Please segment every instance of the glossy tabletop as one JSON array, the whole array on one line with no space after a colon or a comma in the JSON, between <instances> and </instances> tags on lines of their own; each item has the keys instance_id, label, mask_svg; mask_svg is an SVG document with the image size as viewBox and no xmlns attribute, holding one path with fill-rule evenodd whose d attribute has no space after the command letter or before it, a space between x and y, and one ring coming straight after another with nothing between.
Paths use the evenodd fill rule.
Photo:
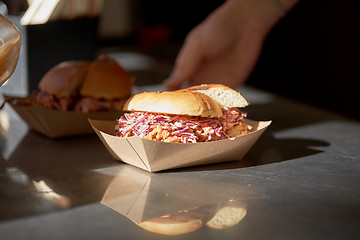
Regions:
<instances>
[{"instance_id":1,"label":"glossy tabletop","mask_svg":"<svg viewBox=\"0 0 360 240\"><path fill-rule=\"evenodd\" d=\"M96 135L53 140L31 131L9 106L1 110L0 118L1 122L0 202L0 239L178 239L360 239L360 121L353 120L282 97L248 87L239 89L251 104L246 110L249 119L274 121L244 158L231 162L151 173L114 160ZM205 224L191 232L173 236L168 236L151 232L139 226L138 223L173 213L198 211L210 219L222 206L235 205L242 207L242 220L235 225L221 229L214 229ZM145 90L162 90L162 85L144 86ZM225 215L223 219L233 217Z\"/></svg>"}]
</instances>

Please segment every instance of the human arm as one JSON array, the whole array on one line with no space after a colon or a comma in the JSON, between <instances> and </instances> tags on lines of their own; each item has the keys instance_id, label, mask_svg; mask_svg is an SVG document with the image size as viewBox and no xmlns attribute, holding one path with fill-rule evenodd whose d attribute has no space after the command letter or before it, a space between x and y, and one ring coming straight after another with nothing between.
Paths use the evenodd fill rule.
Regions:
<instances>
[{"instance_id":1,"label":"human arm","mask_svg":"<svg viewBox=\"0 0 360 240\"><path fill-rule=\"evenodd\" d=\"M263 43L267 35L270 31L283 16L279 8L270 0L227 0L189 33L176 59L174 68L170 76L165 82L166 88L170 90L178 89L185 83L192 85L204 83L221 83L233 88L240 86L244 83L254 67L260 55ZM299 0L277 0L285 11L289 11Z\"/></svg>"}]
</instances>

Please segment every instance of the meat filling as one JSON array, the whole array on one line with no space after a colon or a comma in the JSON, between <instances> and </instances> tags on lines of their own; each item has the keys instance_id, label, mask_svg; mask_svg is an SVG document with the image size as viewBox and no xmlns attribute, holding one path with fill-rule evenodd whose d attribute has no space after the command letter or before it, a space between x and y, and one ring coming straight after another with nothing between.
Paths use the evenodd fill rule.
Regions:
<instances>
[{"instance_id":1,"label":"meat filling","mask_svg":"<svg viewBox=\"0 0 360 240\"><path fill-rule=\"evenodd\" d=\"M126 113L118 120L118 124L115 128L116 136L121 137L139 136L146 139L166 142L185 143L192 143L213 141L225 139L229 138L226 132L235 125L242 126L240 131L243 134L250 132L250 126L244 122L245 113L236 108L222 108L223 116L219 118L207 118L190 116L161 114L144 112L138 112Z\"/></svg>"},{"instance_id":2,"label":"meat filling","mask_svg":"<svg viewBox=\"0 0 360 240\"><path fill-rule=\"evenodd\" d=\"M121 111L124 104L127 98L121 99L117 99L109 100L99 99L89 98L91 97L84 98L72 96L58 98L55 96L42 91L38 91L32 94L33 105L37 105L45 108L64 111L74 111L84 113L96 112L105 111Z\"/></svg>"}]
</instances>

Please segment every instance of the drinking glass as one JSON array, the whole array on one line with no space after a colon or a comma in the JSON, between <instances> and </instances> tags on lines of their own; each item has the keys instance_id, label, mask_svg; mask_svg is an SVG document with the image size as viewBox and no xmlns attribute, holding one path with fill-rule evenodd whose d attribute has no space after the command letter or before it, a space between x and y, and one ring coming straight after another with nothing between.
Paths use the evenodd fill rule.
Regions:
<instances>
[{"instance_id":1,"label":"drinking glass","mask_svg":"<svg viewBox=\"0 0 360 240\"><path fill-rule=\"evenodd\" d=\"M0 14L0 86L4 84L12 75L15 69L17 64L20 51L21 41L20 34L16 26L4 16Z\"/></svg>"}]
</instances>

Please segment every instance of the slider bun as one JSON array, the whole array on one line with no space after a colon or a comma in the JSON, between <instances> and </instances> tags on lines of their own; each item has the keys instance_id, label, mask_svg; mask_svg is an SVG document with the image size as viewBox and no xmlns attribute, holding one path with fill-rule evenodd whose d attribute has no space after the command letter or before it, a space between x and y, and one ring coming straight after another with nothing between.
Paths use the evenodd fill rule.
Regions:
<instances>
[{"instance_id":1,"label":"slider bun","mask_svg":"<svg viewBox=\"0 0 360 240\"><path fill-rule=\"evenodd\" d=\"M246 215L247 210L246 209L243 205L239 204L227 204L223 206L215 213L215 214L212 219L206 223L207 226L214 229L222 229L231 227L239 223Z\"/></svg>"},{"instance_id":2,"label":"slider bun","mask_svg":"<svg viewBox=\"0 0 360 240\"><path fill-rule=\"evenodd\" d=\"M164 91L162 92L146 92L135 95L127 101L125 105L123 110L128 111L140 111L160 113L182 115L196 116L207 117L221 117L222 113L221 108L218 103L208 96L202 93L193 91Z\"/></svg>"},{"instance_id":3,"label":"slider bun","mask_svg":"<svg viewBox=\"0 0 360 240\"><path fill-rule=\"evenodd\" d=\"M62 97L66 97L72 95L75 91L75 93L79 91L84 80L87 72L90 66L90 61L65 61L58 64L53 67L43 76L38 85L39 89L50 94L52 94L59 98Z\"/></svg>"},{"instance_id":4,"label":"slider bun","mask_svg":"<svg viewBox=\"0 0 360 240\"><path fill-rule=\"evenodd\" d=\"M209 96L215 100L219 103L221 107L225 107L229 108L236 107L240 108L248 106L249 104L246 100L240 93L235 90L224 85L218 84L203 84L191 87L182 90L189 91L194 91L203 93Z\"/></svg>"},{"instance_id":5,"label":"slider bun","mask_svg":"<svg viewBox=\"0 0 360 240\"><path fill-rule=\"evenodd\" d=\"M132 76L114 60L106 55L101 55L92 62L90 67L86 78L80 91L80 95L87 97L91 97L99 99L105 99L107 100L118 99L131 96L131 89L134 81L134 77Z\"/></svg>"}]
</instances>

